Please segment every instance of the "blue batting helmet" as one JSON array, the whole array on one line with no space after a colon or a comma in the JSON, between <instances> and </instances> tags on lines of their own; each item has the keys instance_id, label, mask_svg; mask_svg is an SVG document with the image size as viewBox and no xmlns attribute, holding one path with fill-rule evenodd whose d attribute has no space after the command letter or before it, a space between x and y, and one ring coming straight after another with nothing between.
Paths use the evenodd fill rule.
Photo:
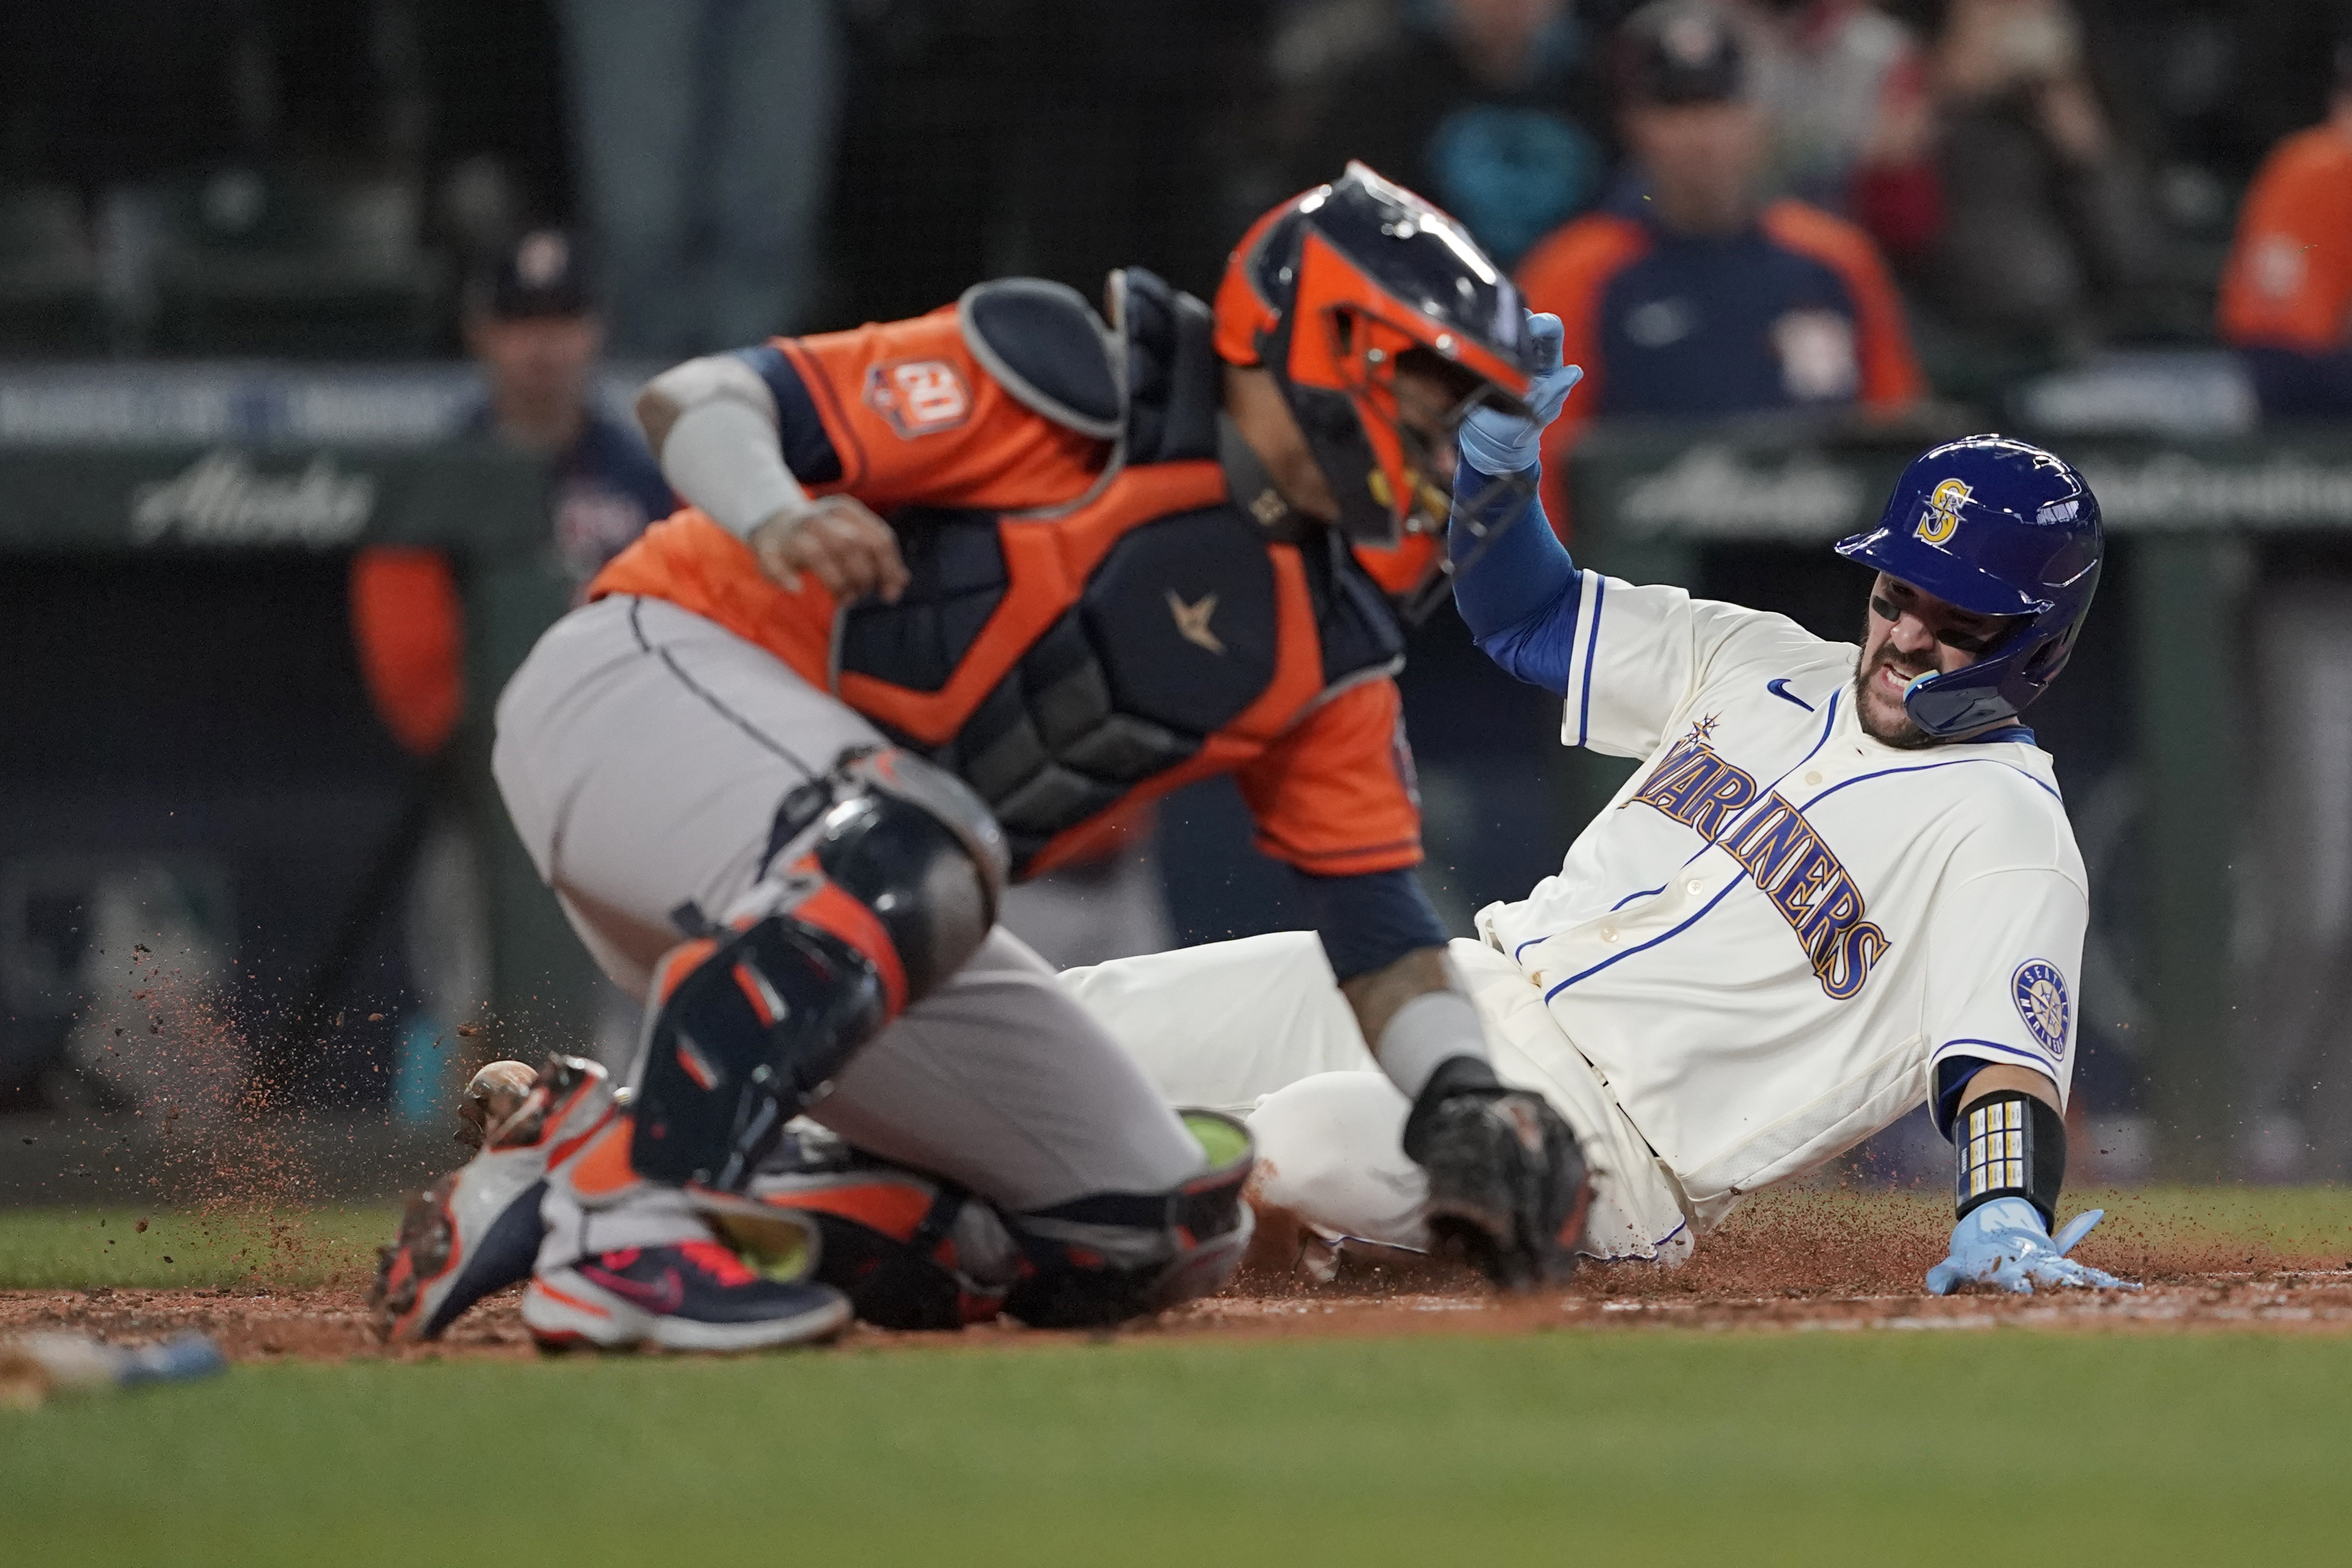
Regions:
<instances>
[{"instance_id":1,"label":"blue batting helmet","mask_svg":"<svg viewBox=\"0 0 2352 1568\"><path fill-rule=\"evenodd\" d=\"M1987 434L1934 447L1913 461L1898 481L1875 528L1838 542L1836 551L1969 612L2025 618L1974 663L1961 670L1921 677L1906 693L1905 707L1922 731L1937 737L1962 735L2012 719L2048 686L2066 664L2095 590L2105 547L2097 501L2076 469L2047 450L2011 438Z\"/></svg>"}]
</instances>

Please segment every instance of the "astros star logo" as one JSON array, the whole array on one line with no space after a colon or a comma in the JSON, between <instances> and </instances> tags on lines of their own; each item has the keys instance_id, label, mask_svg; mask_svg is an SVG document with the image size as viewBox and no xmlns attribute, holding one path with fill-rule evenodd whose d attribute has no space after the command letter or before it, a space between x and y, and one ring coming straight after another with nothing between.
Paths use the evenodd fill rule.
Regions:
<instances>
[{"instance_id":1,"label":"astros star logo","mask_svg":"<svg viewBox=\"0 0 2352 1568\"><path fill-rule=\"evenodd\" d=\"M1187 603L1172 588L1166 591L1167 601L1180 636L1213 653L1223 654L1226 647L1211 629L1210 622L1218 606L1218 595L1213 592L1206 594L1196 603Z\"/></svg>"}]
</instances>

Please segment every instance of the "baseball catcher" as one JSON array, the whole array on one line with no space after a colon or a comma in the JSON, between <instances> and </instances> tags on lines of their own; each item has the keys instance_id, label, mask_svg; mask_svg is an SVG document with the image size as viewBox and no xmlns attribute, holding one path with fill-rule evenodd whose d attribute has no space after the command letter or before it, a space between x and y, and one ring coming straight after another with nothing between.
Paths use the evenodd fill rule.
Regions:
<instances>
[{"instance_id":1,"label":"baseball catcher","mask_svg":"<svg viewBox=\"0 0 2352 1568\"><path fill-rule=\"evenodd\" d=\"M1639 769L1525 899L1487 906L1450 954L1486 1028L1502 1082L1538 1092L1568 1124L1592 1173L1587 1255L1678 1260L1747 1194L1817 1166L1926 1102L1954 1146L1957 1225L1927 1288L2120 1285L2065 1255L2100 1217L2095 1210L2057 1230L2088 889L2053 768L2021 715L2063 668L2091 603L2104 550L2097 503L2077 471L2050 452L1992 434L1935 447L1909 465L1875 527L1838 543L1838 554L1871 570L1858 644L1822 642L1784 618L1578 570L1532 502L1539 427L1579 375L1559 362L1557 322L1537 316L1530 335L1543 358L1520 412L1480 408L1465 420L1451 529L1456 601L1480 645L1502 668L1563 698L1563 742L1643 760ZM1071 971L1064 979L1171 1094L1246 1113L1264 1162L1255 1198L1332 1236L1429 1247L1444 1203L1396 1146L1411 1144L1423 1113L1373 1073L1311 938L1279 935Z\"/></svg>"},{"instance_id":2,"label":"baseball catcher","mask_svg":"<svg viewBox=\"0 0 2352 1568\"><path fill-rule=\"evenodd\" d=\"M669 481L690 504L608 565L583 606L549 631L499 699L494 771L516 829L602 968L648 1004L646 1032L618 1085L572 1058L483 1092L481 1154L411 1206L375 1287L379 1328L399 1341L432 1337L488 1289L530 1276L522 1314L542 1343L732 1349L820 1338L847 1319L948 1326L1003 1311L1032 1324L1113 1322L1217 1288L1248 1239L1249 1136L1230 1117L1172 1112L1130 1058L992 916L1003 883L1084 852L1125 808L1213 773L1235 775L1267 852L1291 864L1318 914L1318 972L1413 1116L1402 1134L1432 1218L1507 1284L1559 1276L1570 1264L1587 1190L1575 1137L1547 1100L1497 1081L1478 1013L1445 959L1444 931L1411 873L1421 854L1397 693L1399 610L1438 579L1458 427L1473 408L1528 424L1533 350L1516 291L1450 218L1359 166L1263 216L1236 248L1213 309L1138 267L1110 277L1102 315L1069 288L1030 278L984 283L932 315L688 361L650 382L638 411Z\"/></svg>"}]
</instances>

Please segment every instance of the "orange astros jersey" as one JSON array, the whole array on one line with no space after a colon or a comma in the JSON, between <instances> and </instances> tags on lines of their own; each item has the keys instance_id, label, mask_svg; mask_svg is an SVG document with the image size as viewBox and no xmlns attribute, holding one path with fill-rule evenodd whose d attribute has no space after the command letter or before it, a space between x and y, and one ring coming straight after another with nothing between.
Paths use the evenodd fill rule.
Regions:
<instances>
[{"instance_id":1,"label":"orange astros jersey","mask_svg":"<svg viewBox=\"0 0 2352 1568\"><path fill-rule=\"evenodd\" d=\"M1267 854L1323 876L1387 871L1418 863L1419 822L1393 675L1402 640L1384 597L1334 534L1320 528L1271 533L1234 499L1220 450L1220 378L1205 307L1138 268L1112 277L1108 328L1072 289L1024 278L980 286L955 306L918 319L776 342L743 354L775 393L785 462L812 493L853 495L893 527L913 580L899 602L840 604L811 576L790 592L762 576L749 546L693 507L656 525L594 580L591 595L641 594L665 599L744 636L973 787L1003 823L1024 875L1086 853L1125 808L1211 774L1234 773Z\"/></svg>"},{"instance_id":2,"label":"orange astros jersey","mask_svg":"<svg viewBox=\"0 0 2352 1568\"><path fill-rule=\"evenodd\" d=\"M2352 342L2352 141L2331 125L2321 125L2284 140L2268 157L2245 200L2220 293L2219 323L2224 339L2235 344L2327 353Z\"/></svg>"}]
</instances>

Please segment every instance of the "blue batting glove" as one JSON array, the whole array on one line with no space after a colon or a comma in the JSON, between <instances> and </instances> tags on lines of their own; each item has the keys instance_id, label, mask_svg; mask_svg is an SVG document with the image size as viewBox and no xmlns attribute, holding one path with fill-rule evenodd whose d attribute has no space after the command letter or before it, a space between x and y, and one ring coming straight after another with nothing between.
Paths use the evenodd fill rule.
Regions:
<instances>
[{"instance_id":1,"label":"blue batting glove","mask_svg":"<svg viewBox=\"0 0 2352 1568\"><path fill-rule=\"evenodd\" d=\"M1499 476L1518 473L1537 463L1540 432L1557 417L1569 394L1583 375L1580 367L1562 365L1562 325L1557 315L1530 313L1526 319L1538 368L1525 400L1534 414L1532 419L1481 404L1465 417L1458 435L1461 458L1485 475Z\"/></svg>"},{"instance_id":2,"label":"blue batting glove","mask_svg":"<svg viewBox=\"0 0 2352 1568\"><path fill-rule=\"evenodd\" d=\"M1947 1259L1928 1270L1925 1281L1927 1291L1943 1296L1964 1283L1988 1285L2014 1293L2032 1293L2036 1286L2138 1290L2139 1286L2064 1256L2104 1218L2104 1209L2087 1210L2068 1223L2054 1239L2049 1235L2037 1210L2023 1199L2005 1197L1979 1206L1955 1225Z\"/></svg>"}]
</instances>

